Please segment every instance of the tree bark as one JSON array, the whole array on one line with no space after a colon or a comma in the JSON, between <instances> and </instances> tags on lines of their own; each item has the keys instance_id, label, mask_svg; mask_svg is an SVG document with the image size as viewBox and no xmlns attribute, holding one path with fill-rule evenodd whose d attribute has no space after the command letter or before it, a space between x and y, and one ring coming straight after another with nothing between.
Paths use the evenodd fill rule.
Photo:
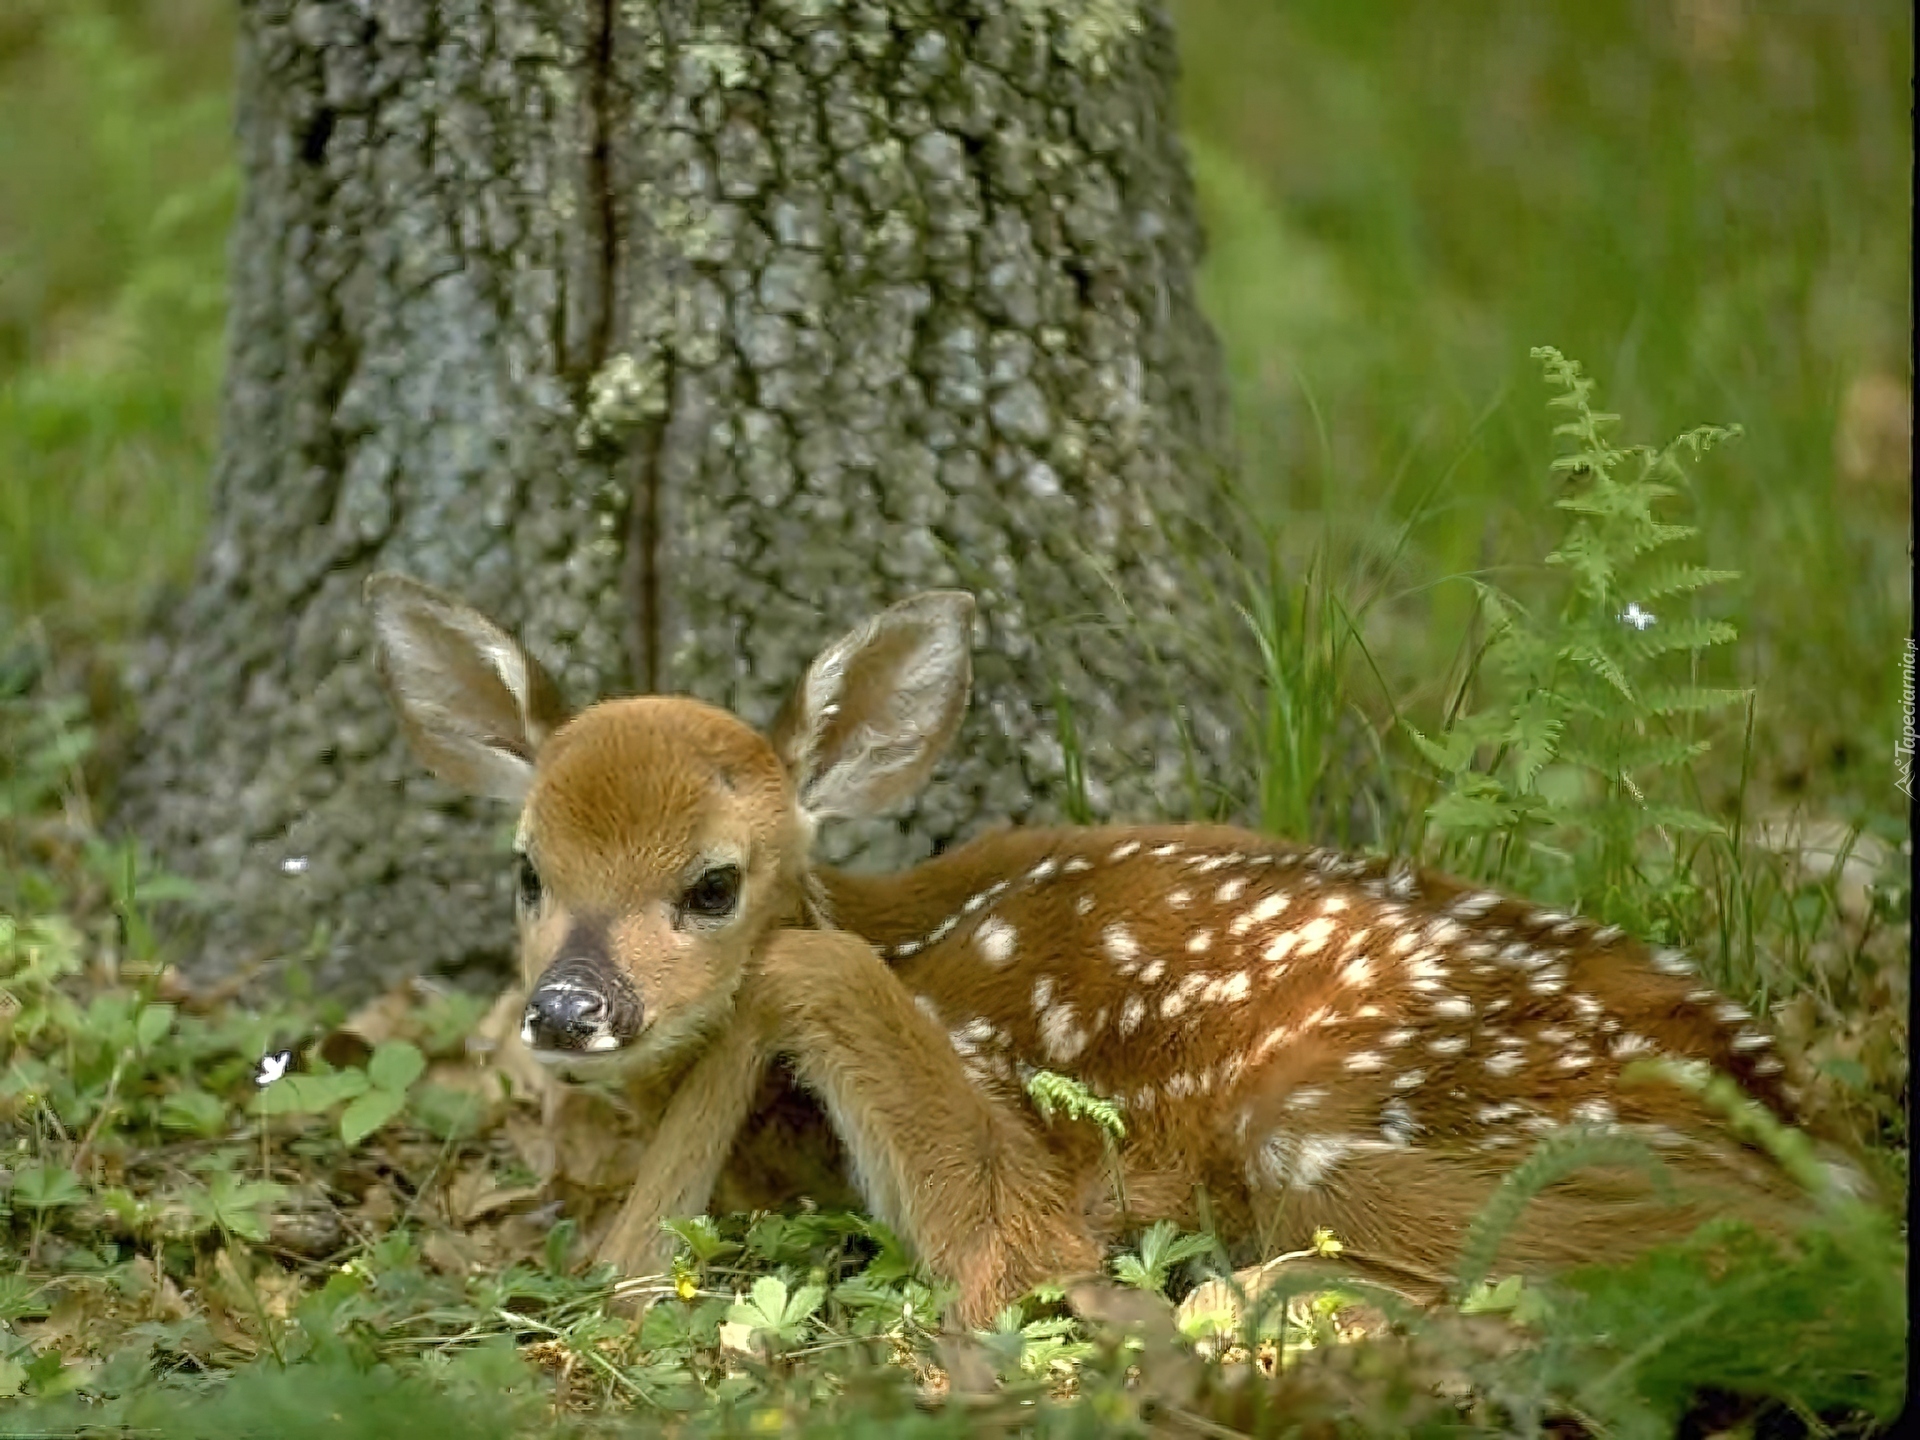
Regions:
<instances>
[{"instance_id":1,"label":"tree bark","mask_svg":"<svg viewBox=\"0 0 1920 1440\"><path fill-rule=\"evenodd\" d=\"M1226 426L1219 360L1190 283L1200 242L1172 108L1174 39L1155 0L253 0L243 12L237 123L246 193L235 237L223 440L204 561L135 673L143 736L122 788L121 820L212 899L188 968L206 976L303 961L323 989L356 996L412 971L496 973L511 948L506 816L452 796L405 755L371 668L359 584L375 568L396 568L458 593L523 636L578 704L620 689L688 691L765 724L818 645L874 609L921 587L963 585L982 597L975 703L953 755L923 800L901 819L823 836L834 860L899 865L995 821L1058 817L1069 789L1056 701L1071 713L1093 817L1186 812L1192 785L1230 789L1239 771L1222 682L1194 645L1148 646L1206 609Z\"/></svg>"}]
</instances>

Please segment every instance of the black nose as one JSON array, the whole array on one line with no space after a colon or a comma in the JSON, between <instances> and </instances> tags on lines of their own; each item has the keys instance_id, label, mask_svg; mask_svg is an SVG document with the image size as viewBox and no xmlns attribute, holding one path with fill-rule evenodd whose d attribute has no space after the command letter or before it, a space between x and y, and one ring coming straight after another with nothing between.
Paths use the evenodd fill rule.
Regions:
<instances>
[{"instance_id":1,"label":"black nose","mask_svg":"<svg viewBox=\"0 0 1920 1440\"><path fill-rule=\"evenodd\" d=\"M582 1051L588 1049L595 1036L607 1035L608 1000L603 992L574 980L561 979L539 986L531 995L525 1012L523 1034L532 1049L549 1051Z\"/></svg>"}]
</instances>

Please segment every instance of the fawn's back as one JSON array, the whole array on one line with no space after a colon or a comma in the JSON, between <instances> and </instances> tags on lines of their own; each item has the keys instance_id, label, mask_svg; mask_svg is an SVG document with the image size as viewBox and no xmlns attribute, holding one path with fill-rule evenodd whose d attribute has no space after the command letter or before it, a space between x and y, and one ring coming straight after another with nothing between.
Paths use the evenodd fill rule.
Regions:
<instances>
[{"instance_id":1,"label":"fawn's back","mask_svg":"<svg viewBox=\"0 0 1920 1440\"><path fill-rule=\"evenodd\" d=\"M1049 1142L1078 1167L1084 1207L1097 1229L1110 1229L1121 1216L1196 1219L1195 1195L1204 1189L1215 1222L1248 1254L1330 1224L1345 1242L1417 1271L1442 1270L1461 1227L1536 1138L1567 1124L1622 1128L1641 1137L1695 1182L1718 1182L1715 1204L1774 1211L1792 1192L1767 1159L1734 1140L1687 1088L1621 1079L1631 1061L1664 1057L1725 1070L1783 1119L1793 1115L1780 1058L1748 1012L1703 984L1678 951L1651 951L1614 930L1428 872L1296 846L1229 827L1168 827L997 832L896 878L829 877L834 918L874 943L944 1032L973 1081L1018 1106L1036 1069L1060 1071L1121 1105L1128 1128L1122 1194L1114 1193L1092 1129L1055 1122ZM1634 1177L1610 1172L1563 1183L1516 1240L1514 1259L1564 1264L1700 1219L1710 1202L1662 1207Z\"/></svg>"}]
</instances>

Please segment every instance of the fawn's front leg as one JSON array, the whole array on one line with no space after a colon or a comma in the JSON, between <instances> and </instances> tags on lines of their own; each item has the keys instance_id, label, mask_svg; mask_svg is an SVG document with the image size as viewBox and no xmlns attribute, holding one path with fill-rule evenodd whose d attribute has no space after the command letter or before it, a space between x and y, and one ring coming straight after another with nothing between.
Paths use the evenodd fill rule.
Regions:
<instances>
[{"instance_id":1,"label":"fawn's front leg","mask_svg":"<svg viewBox=\"0 0 1920 1440\"><path fill-rule=\"evenodd\" d=\"M664 1272L672 1255L673 1239L663 1228L664 1220L705 1213L721 1169L737 1139L759 1089L769 1057L768 1038L757 1007L745 995L735 1013L674 1088L643 1155L634 1186L595 1254L627 1277Z\"/></svg>"},{"instance_id":2,"label":"fawn's front leg","mask_svg":"<svg viewBox=\"0 0 1920 1440\"><path fill-rule=\"evenodd\" d=\"M957 1318L967 1325L987 1324L998 1309L1044 1278L1098 1269L1099 1253L1057 1167L1030 1125L972 1085L945 1033L916 1007L911 993L864 940L845 931L777 931L759 958L756 999L767 1007L776 1047L791 1058L801 1082L819 1096L852 1158L856 1182L877 1216L900 1232L930 1267L960 1285Z\"/></svg>"}]
</instances>

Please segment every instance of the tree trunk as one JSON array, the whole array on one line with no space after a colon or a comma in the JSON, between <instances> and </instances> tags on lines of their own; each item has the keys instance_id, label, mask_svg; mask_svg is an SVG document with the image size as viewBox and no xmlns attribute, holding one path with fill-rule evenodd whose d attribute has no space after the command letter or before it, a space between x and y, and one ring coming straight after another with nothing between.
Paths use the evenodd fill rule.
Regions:
<instances>
[{"instance_id":1,"label":"tree trunk","mask_svg":"<svg viewBox=\"0 0 1920 1440\"><path fill-rule=\"evenodd\" d=\"M1219 360L1190 283L1200 241L1172 116L1173 36L1155 0L255 0L244 8L237 127L247 191L235 238L224 436L205 558L135 675L144 735L122 791L121 819L213 898L190 968L206 976L305 959L320 986L352 996L411 972L493 970L511 949L506 815L456 799L405 755L371 667L359 585L373 568L396 568L458 593L523 635L578 704L622 688L690 691L764 724L817 646L868 612L921 587L964 585L983 602L974 704L960 741L926 797L901 821L825 835L832 858L894 866L997 820L1058 817L1068 791L1057 701L1071 713L1093 816L1177 813L1237 773L1222 684L1188 644L1146 659L1155 625L1202 614L1225 431Z\"/></svg>"}]
</instances>

